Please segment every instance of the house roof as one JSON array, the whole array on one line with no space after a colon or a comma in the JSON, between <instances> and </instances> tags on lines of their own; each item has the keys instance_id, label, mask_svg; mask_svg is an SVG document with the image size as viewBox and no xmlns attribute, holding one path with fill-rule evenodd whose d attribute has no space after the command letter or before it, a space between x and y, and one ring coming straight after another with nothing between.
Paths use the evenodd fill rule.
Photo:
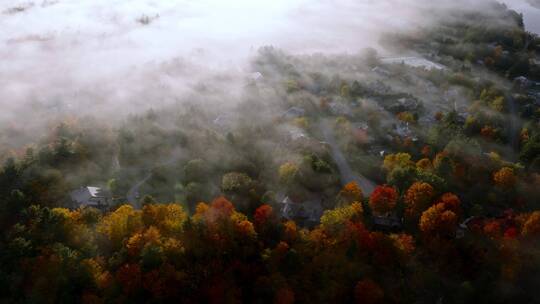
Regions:
<instances>
[{"instance_id":1,"label":"house roof","mask_svg":"<svg viewBox=\"0 0 540 304\"><path fill-rule=\"evenodd\" d=\"M287 196L282 200L283 207L282 212L285 212L284 216L287 218L306 218L312 220L318 220L323 213L323 209L320 200L314 199L309 199L304 201L300 203L295 203Z\"/></svg>"},{"instance_id":2,"label":"house roof","mask_svg":"<svg viewBox=\"0 0 540 304\"><path fill-rule=\"evenodd\" d=\"M105 198L109 195L99 187L89 186L85 186L71 192L70 195L72 200L80 204L89 204L89 201L93 199L98 199Z\"/></svg>"},{"instance_id":3,"label":"house roof","mask_svg":"<svg viewBox=\"0 0 540 304\"><path fill-rule=\"evenodd\" d=\"M369 129L369 127L367 123L365 122L362 121L358 122L354 122L351 124L353 128L365 130Z\"/></svg>"},{"instance_id":4,"label":"house roof","mask_svg":"<svg viewBox=\"0 0 540 304\"><path fill-rule=\"evenodd\" d=\"M281 115L284 117L290 117L288 118L295 117L299 117L305 115L305 110L301 108L297 107L292 107L290 108Z\"/></svg>"},{"instance_id":5,"label":"house roof","mask_svg":"<svg viewBox=\"0 0 540 304\"><path fill-rule=\"evenodd\" d=\"M402 226L402 222L399 218L394 215L390 216L374 216L373 219L373 224L380 227L393 228L399 228Z\"/></svg>"},{"instance_id":6,"label":"house roof","mask_svg":"<svg viewBox=\"0 0 540 304\"><path fill-rule=\"evenodd\" d=\"M103 195L100 195L102 191L101 188L97 187L87 186L89 187L86 187L88 191L92 197L99 197Z\"/></svg>"}]
</instances>

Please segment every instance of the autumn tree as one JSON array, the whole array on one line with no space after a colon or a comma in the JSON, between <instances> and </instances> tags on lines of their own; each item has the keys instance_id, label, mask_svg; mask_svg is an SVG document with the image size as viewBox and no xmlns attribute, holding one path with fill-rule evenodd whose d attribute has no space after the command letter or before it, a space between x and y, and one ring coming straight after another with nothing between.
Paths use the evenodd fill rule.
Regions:
<instances>
[{"instance_id":1,"label":"autumn tree","mask_svg":"<svg viewBox=\"0 0 540 304\"><path fill-rule=\"evenodd\" d=\"M369 200L369 204L374 213L379 214L384 214L393 211L396 205L398 198L398 194L395 188L387 185L377 186L374 191L371 195Z\"/></svg>"},{"instance_id":2,"label":"autumn tree","mask_svg":"<svg viewBox=\"0 0 540 304\"><path fill-rule=\"evenodd\" d=\"M213 223L220 219L224 219L229 217L233 214L234 210L233 204L224 197L219 197L214 199L210 205L210 206L204 203L199 203L196 208L196 212L194 216L194 220L202 219L209 223Z\"/></svg>"},{"instance_id":3,"label":"autumn tree","mask_svg":"<svg viewBox=\"0 0 540 304\"><path fill-rule=\"evenodd\" d=\"M265 204L263 204L256 209L254 215L254 222L257 227L260 227L272 222L273 222L274 218L273 208L269 205Z\"/></svg>"},{"instance_id":4,"label":"autumn tree","mask_svg":"<svg viewBox=\"0 0 540 304\"><path fill-rule=\"evenodd\" d=\"M512 189L515 185L517 181L517 178L515 174L513 169L509 167L503 167L498 171L493 174L493 180L495 183L495 185L501 189L506 190Z\"/></svg>"},{"instance_id":5,"label":"autumn tree","mask_svg":"<svg viewBox=\"0 0 540 304\"><path fill-rule=\"evenodd\" d=\"M361 189L356 182L350 182L345 185L341 190L338 195L338 199L339 203L344 204L349 204L355 202L361 202L363 198L363 193Z\"/></svg>"},{"instance_id":6,"label":"autumn tree","mask_svg":"<svg viewBox=\"0 0 540 304\"><path fill-rule=\"evenodd\" d=\"M388 171L386 172L390 172L393 170L398 167L409 167L414 166L414 164L411 159L411 155L407 153L398 153L396 154L390 154L386 156L383 162L383 168Z\"/></svg>"},{"instance_id":7,"label":"autumn tree","mask_svg":"<svg viewBox=\"0 0 540 304\"><path fill-rule=\"evenodd\" d=\"M399 119L401 121L409 123L414 123L416 122L416 118L415 117L411 112L405 111L406 112L401 112L397 114L397 119Z\"/></svg>"},{"instance_id":8,"label":"autumn tree","mask_svg":"<svg viewBox=\"0 0 540 304\"><path fill-rule=\"evenodd\" d=\"M419 227L423 234L427 236L453 236L455 231L456 226L458 222L458 216L452 211L447 209L444 203L440 203L431 207L422 213L420 220Z\"/></svg>"},{"instance_id":9,"label":"autumn tree","mask_svg":"<svg viewBox=\"0 0 540 304\"><path fill-rule=\"evenodd\" d=\"M181 205L177 204L148 204L143 206L142 213L142 218L143 222L146 227L154 226L159 228L159 230L165 234L171 234L180 233L184 222L187 218L187 215L184 211Z\"/></svg>"},{"instance_id":10,"label":"autumn tree","mask_svg":"<svg viewBox=\"0 0 540 304\"><path fill-rule=\"evenodd\" d=\"M128 295L134 293L140 289L142 285L142 273L139 264L124 264L116 273L116 279L119 283L122 288L123 292Z\"/></svg>"},{"instance_id":11,"label":"autumn tree","mask_svg":"<svg viewBox=\"0 0 540 304\"><path fill-rule=\"evenodd\" d=\"M295 222L293 221L288 221L283 224L283 235L284 239L288 242L292 242L296 240L298 236L298 228Z\"/></svg>"},{"instance_id":12,"label":"autumn tree","mask_svg":"<svg viewBox=\"0 0 540 304\"><path fill-rule=\"evenodd\" d=\"M361 304L372 304L383 303L384 296L384 292L382 288L378 284L373 281L369 279L360 280L356 285L354 289L354 296L356 303Z\"/></svg>"},{"instance_id":13,"label":"autumn tree","mask_svg":"<svg viewBox=\"0 0 540 304\"><path fill-rule=\"evenodd\" d=\"M279 167L279 178L280 182L286 185L292 183L295 179L298 173L299 169L297 165L295 163L291 162L286 162Z\"/></svg>"},{"instance_id":14,"label":"autumn tree","mask_svg":"<svg viewBox=\"0 0 540 304\"><path fill-rule=\"evenodd\" d=\"M97 231L108 239L115 246L119 246L124 238L141 229L142 225L142 221L141 212L134 209L129 205L124 205L113 212L104 217L97 227Z\"/></svg>"},{"instance_id":15,"label":"autumn tree","mask_svg":"<svg viewBox=\"0 0 540 304\"><path fill-rule=\"evenodd\" d=\"M295 302L295 298L294 291L289 288L285 287L283 288L278 289L275 295L274 304L294 304Z\"/></svg>"},{"instance_id":16,"label":"autumn tree","mask_svg":"<svg viewBox=\"0 0 540 304\"><path fill-rule=\"evenodd\" d=\"M424 182L416 182L409 188L405 194L404 199L406 206L406 213L408 217L413 218L418 218L424 210L425 210L429 207L435 195L435 191L433 187L429 184Z\"/></svg>"},{"instance_id":17,"label":"autumn tree","mask_svg":"<svg viewBox=\"0 0 540 304\"><path fill-rule=\"evenodd\" d=\"M432 153L432 148L430 147L432 146L427 145L423 146L423 147L421 151L421 153L425 158L429 158L430 157Z\"/></svg>"},{"instance_id":18,"label":"autumn tree","mask_svg":"<svg viewBox=\"0 0 540 304\"><path fill-rule=\"evenodd\" d=\"M363 215L363 211L362 204L358 202L355 202L350 205L325 211L320 220L322 228L326 231L331 233L335 233L343 230L348 222L357 222L362 220Z\"/></svg>"},{"instance_id":19,"label":"autumn tree","mask_svg":"<svg viewBox=\"0 0 540 304\"><path fill-rule=\"evenodd\" d=\"M424 158L420 160L416 163L416 165L417 169L425 171L429 171L433 170L433 165L430 159L428 158Z\"/></svg>"},{"instance_id":20,"label":"autumn tree","mask_svg":"<svg viewBox=\"0 0 540 304\"><path fill-rule=\"evenodd\" d=\"M458 196L452 193L445 193L439 198L438 203L443 203L446 209L451 211L458 215L461 213L461 202Z\"/></svg>"},{"instance_id":21,"label":"autumn tree","mask_svg":"<svg viewBox=\"0 0 540 304\"><path fill-rule=\"evenodd\" d=\"M433 165L437 173L438 174L443 177L448 177L452 173L453 169L452 161L447 152L439 152L435 157L433 161Z\"/></svg>"},{"instance_id":22,"label":"autumn tree","mask_svg":"<svg viewBox=\"0 0 540 304\"><path fill-rule=\"evenodd\" d=\"M496 135L496 129L491 126L487 125L483 127L482 128L480 132L480 133L485 139L490 140L494 139Z\"/></svg>"},{"instance_id":23,"label":"autumn tree","mask_svg":"<svg viewBox=\"0 0 540 304\"><path fill-rule=\"evenodd\" d=\"M539 236L540 234L540 211L534 211L528 218L525 222L523 226L522 233L523 235L528 237Z\"/></svg>"},{"instance_id":24,"label":"autumn tree","mask_svg":"<svg viewBox=\"0 0 540 304\"><path fill-rule=\"evenodd\" d=\"M418 176L418 171L413 167L398 167L393 170L387 175L387 183L394 186L401 191L404 191L414 183Z\"/></svg>"},{"instance_id":25,"label":"autumn tree","mask_svg":"<svg viewBox=\"0 0 540 304\"><path fill-rule=\"evenodd\" d=\"M251 178L247 174L243 173L236 172L232 172L224 175L222 179L222 187L223 191L230 192L242 192L248 190L252 182Z\"/></svg>"}]
</instances>

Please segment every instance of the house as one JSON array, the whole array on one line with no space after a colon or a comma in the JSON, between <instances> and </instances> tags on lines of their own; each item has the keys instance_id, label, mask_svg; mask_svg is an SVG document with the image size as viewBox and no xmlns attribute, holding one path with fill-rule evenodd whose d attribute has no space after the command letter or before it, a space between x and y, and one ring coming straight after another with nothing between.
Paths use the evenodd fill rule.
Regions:
<instances>
[{"instance_id":1,"label":"house","mask_svg":"<svg viewBox=\"0 0 540 304\"><path fill-rule=\"evenodd\" d=\"M401 106L405 108L406 110L411 111L418 110L421 106L421 105L416 99L409 97L402 97L397 100L397 103Z\"/></svg>"},{"instance_id":2,"label":"house","mask_svg":"<svg viewBox=\"0 0 540 304\"><path fill-rule=\"evenodd\" d=\"M280 212L282 217L288 220L294 220L302 225L307 226L313 226L319 223L321 217L323 213L323 209L321 199L314 198L310 199L300 202L296 202L292 200L288 195L281 201L281 208Z\"/></svg>"},{"instance_id":3,"label":"house","mask_svg":"<svg viewBox=\"0 0 540 304\"><path fill-rule=\"evenodd\" d=\"M288 196L282 200L281 204L282 204L280 212L283 218L290 220L291 220L297 217L297 216L301 211L301 204L293 202Z\"/></svg>"},{"instance_id":4,"label":"house","mask_svg":"<svg viewBox=\"0 0 540 304\"><path fill-rule=\"evenodd\" d=\"M401 122L396 125L394 125L394 131L399 137L404 138L410 138L413 142L417 142L419 140L418 138L410 128L408 122Z\"/></svg>"},{"instance_id":5,"label":"house","mask_svg":"<svg viewBox=\"0 0 540 304\"><path fill-rule=\"evenodd\" d=\"M426 70L446 70L447 68L442 65L426 59L419 57L395 57L391 58L382 58L380 59L383 64L400 64L408 66L415 68L422 68Z\"/></svg>"},{"instance_id":6,"label":"house","mask_svg":"<svg viewBox=\"0 0 540 304\"><path fill-rule=\"evenodd\" d=\"M368 83L367 88L371 95L384 95L388 94L392 92L392 90L389 86L385 85L382 81L376 80L378 81Z\"/></svg>"},{"instance_id":7,"label":"house","mask_svg":"<svg viewBox=\"0 0 540 304\"><path fill-rule=\"evenodd\" d=\"M455 233L455 238L460 239L464 237L466 233L469 229L470 225L476 223L481 222L483 219L480 217L473 216L468 218L458 225L458 226Z\"/></svg>"},{"instance_id":8,"label":"house","mask_svg":"<svg viewBox=\"0 0 540 304\"><path fill-rule=\"evenodd\" d=\"M100 209L106 208L110 205L111 201L111 197L109 193L105 191L98 187L86 186L75 190L70 193L71 200L79 207L94 207Z\"/></svg>"},{"instance_id":9,"label":"house","mask_svg":"<svg viewBox=\"0 0 540 304\"><path fill-rule=\"evenodd\" d=\"M352 134L355 139L358 143L363 144L369 143L372 139L369 135L368 131L369 127L367 123L363 122L354 122L351 124L352 130Z\"/></svg>"},{"instance_id":10,"label":"house","mask_svg":"<svg viewBox=\"0 0 540 304\"><path fill-rule=\"evenodd\" d=\"M374 215L372 219L373 225L373 229L375 230L389 232L393 232L398 231L402 229L402 220L399 218L394 214L386 214L388 215L384 215L378 216L379 215Z\"/></svg>"},{"instance_id":11,"label":"house","mask_svg":"<svg viewBox=\"0 0 540 304\"><path fill-rule=\"evenodd\" d=\"M301 108L297 107L292 107L290 108L282 114L282 118L289 119L291 119L301 117L305 115L305 110Z\"/></svg>"},{"instance_id":12,"label":"house","mask_svg":"<svg viewBox=\"0 0 540 304\"><path fill-rule=\"evenodd\" d=\"M233 118L229 115L225 114L221 114L212 121L213 125L214 125L220 129L227 128L229 128L232 124Z\"/></svg>"},{"instance_id":13,"label":"house","mask_svg":"<svg viewBox=\"0 0 540 304\"><path fill-rule=\"evenodd\" d=\"M373 68L371 71L380 75L381 76L387 77L391 76L391 73L387 70L383 68L376 66L378 67Z\"/></svg>"},{"instance_id":14,"label":"house","mask_svg":"<svg viewBox=\"0 0 540 304\"><path fill-rule=\"evenodd\" d=\"M514 78L513 83L514 81L515 86L519 87L521 89L526 89L530 87L531 87L532 83L529 79L523 76L519 76L519 77Z\"/></svg>"},{"instance_id":15,"label":"house","mask_svg":"<svg viewBox=\"0 0 540 304\"><path fill-rule=\"evenodd\" d=\"M352 111L350 107L345 104L346 103L340 102L335 101L330 103L329 102L328 107L329 109L332 114L338 116L350 116L351 112Z\"/></svg>"},{"instance_id":16,"label":"house","mask_svg":"<svg viewBox=\"0 0 540 304\"><path fill-rule=\"evenodd\" d=\"M369 129L369 125L365 122L361 121L359 122L354 122L350 125L354 128L360 130L367 130Z\"/></svg>"},{"instance_id":17,"label":"house","mask_svg":"<svg viewBox=\"0 0 540 304\"><path fill-rule=\"evenodd\" d=\"M520 89L524 90L528 90L529 92L533 92L540 89L540 83L529 79L523 76L518 77L514 78L514 86L518 87Z\"/></svg>"},{"instance_id":18,"label":"house","mask_svg":"<svg viewBox=\"0 0 540 304\"><path fill-rule=\"evenodd\" d=\"M249 75L249 79L252 81L258 81L264 78L262 74L259 72L254 72Z\"/></svg>"},{"instance_id":19,"label":"house","mask_svg":"<svg viewBox=\"0 0 540 304\"><path fill-rule=\"evenodd\" d=\"M289 142L294 142L305 141L309 139L309 138L304 132L304 131L298 128L290 128L288 131L288 138Z\"/></svg>"}]
</instances>

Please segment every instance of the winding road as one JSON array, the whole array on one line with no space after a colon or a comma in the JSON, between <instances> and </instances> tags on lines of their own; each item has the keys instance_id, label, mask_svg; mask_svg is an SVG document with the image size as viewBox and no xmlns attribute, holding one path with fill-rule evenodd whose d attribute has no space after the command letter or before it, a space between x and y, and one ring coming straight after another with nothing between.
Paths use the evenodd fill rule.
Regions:
<instances>
[{"instance_id":1,"label":"winding road","mask_svg":"<svg viewBox=\"0 0 540 304\"><path fill-rule=\"evenodd\" d=\"M127 201L135 207L135 208L139 209L143 206L141 206L141 202L138 200L139 196L139 190L141 186L145 183L152 177L153 173L154 172L149 172L143 179L139 181L131 187L128 191L126 195Z\"/></svg>"},{"instance_id":2,"label":"winding road","mask_svg":"<svg viewBox=\"0 0 540 304\"><path fill-rule=\"evenodd\" d=\"M338 146L332 129L329 125L328 121L321 121L318 123L318 127L322 134L325 142L329 144L331 148L331 154L338 167L339 172L341 176L342 183L346 184L350 182L356 182L361 188L365 195L369 196L374 191L375 187L375 183L362 175L353 171L345 157L341 151Z\"/></svg>"},{"instance_id":3,"label":"winding road","mask_svg":"<svg viewBox=\"0 0 540 304\"><path fill-rule=\"evenodd\" d=\"M519 119L516 107L514 98L513 98L510 93L508 97L507 95L507 103L509 110L509 129L508 131L510 139L510 143L511 147L515 150L518 146L519 144L519 140L517 135L519 132Z\"/></svg>"},{"instance_id":4,"label":"winding road","mask_svg":"<svg viewBox=\"0 0 540 304\"><path fill-rule=\"evenodd\" d=\"M126 198L128 202L134 207L138 209L142 208L141 202L139 201L140 193L140 188L152 177L154 169L163 166L171 165L178 160L182 152L177 152L166 161L160 163L150 168L138 168L144 171L149 171L143 178L138 181L130 188L126 194ZM136 168L131 168L134 169Z\"/></svg>"}]
</instances>

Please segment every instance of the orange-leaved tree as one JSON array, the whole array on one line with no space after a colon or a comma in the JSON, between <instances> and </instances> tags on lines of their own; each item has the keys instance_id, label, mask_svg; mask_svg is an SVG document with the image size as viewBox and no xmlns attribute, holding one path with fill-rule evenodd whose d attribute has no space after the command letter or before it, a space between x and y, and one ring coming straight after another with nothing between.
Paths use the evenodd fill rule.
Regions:
<instances>
[{"instance_id":1,"label":"orange-leaved tree","mask_svg":"<svg viewBox=\"0 0 540 304\"><path fill-rule=\"evenodd\" d=\"M274 216L273 209L270 205L266 204L263 204L256 209L254 215L254 222L257 227L261 227L268 223L269 223L273 222Z\"/></svg>"},{"instance_id":2,"label":"orange-leaved tree","mask_svg":"<svg viewBox=\"0 0 540 304\"><path fill-rule=\"evenodd\" d=\"M528 217L523 226L522 233L525 236L529 237L536 236L540 236L540 211L535 211Z\"/></svg>"},{"instance_id":3,"label":"orange-leaved tree","mask_svg":"<svg viewBox=\"0 0 540 304\"><path fill-rule=\"evenodd\" d=\"M348 204L355 202L361 202L363 198L363 193L361 189L356 182L350 182L345 185L341 190L338 195L339 200L343 203Z\"/></svg>"},{"instance_id":4,"label":"orange-leaved tree","mask_svg":"<svg viewBox=\"0 0 540 304\"><path fill-rule=\"evenodd\" d=\"M456 226L458 222L458 216L452 211L447 209L444 203L438 203L427 210L423 213L420 219L419 227L422 233L426 236L453 236L455 231Z\"/></svg>"},{"instance_id":5,"label":"orange-leaved tree","mask_svg":"<svg viewBox=\"0 0 540 304\"><path fill-rule=\"evenodd\" d=\"M377 186L374 191L371 195L369 200L369 204L374 213L379 214L384 214L393 211L397 203L398 195L397 191L394 187L386 185Z\"/></svg>"},{"instance_id":6,"label":"orange-leaved tree","mask_svg":"<svg viewBox=\"0 0 540 304\"><path fill-rule=\"evenodd\" d=\"M517 181L517 178L515 174L513 169L509 167L503 167L498 171L493 174L493 180L498 188L505 190L508 190L514 187Z\"/></svg>"},{"instance_id":7,"label":"orange-leaved tree","mask_svg":"<svg viewBox=\"0 0 540 304\"><path fill-rule=\"evenodd\" d=\"M444 204L446 209L449 210L453 211L456 215L460 215L461 213L461 202L459 198L455 194L451 193L444 193L439 199L438 203L442 203Z\"/></svg>"},{"instance_id":8,"label":"orange-leaved tree","mask_svg":"<svg viewBox=\"0 0 540 304\"><path fill-rule=\"evenodd\" d=\"M435 191L433 187L429 184L424 182L415 182L407 191L405 195L404 199L406 206L406 215L413 219L417 219L421 214L424 211L429 207L435 195Z\"/></svg>"}]
</instances>

